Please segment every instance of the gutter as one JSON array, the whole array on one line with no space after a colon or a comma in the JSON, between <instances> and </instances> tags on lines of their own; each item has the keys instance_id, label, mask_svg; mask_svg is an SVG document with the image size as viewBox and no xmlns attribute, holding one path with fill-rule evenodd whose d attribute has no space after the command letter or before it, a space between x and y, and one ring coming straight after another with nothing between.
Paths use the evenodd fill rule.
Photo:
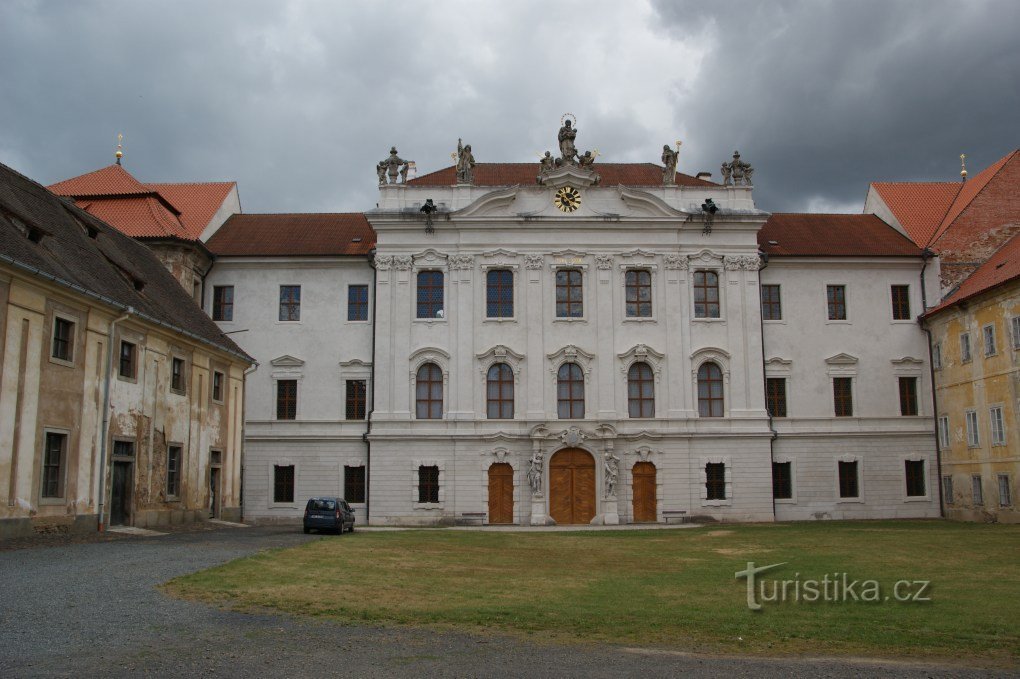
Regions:
<instances>
[{"instance_id":1,"label":"gutter","mask_svg":"<svg viewBox=\"0 0 1020 679\"><path fill-rule=\"evenodd\" d=\"M135 314L133 307L128 307L125 313L110 323L107 339L107 357L104 377L103 400L103 410L100 449L100 467L98 497L98 522L97 529L100 533L104 531L106 462L110 419L110 389L112 377L112 368L115 325Z\"/></svg>"},{"instance_id":2,"label":"gutter","mask_svg":"<svg viewBox=\"0 0 1020 679\"><path fill-rule=\"evenodd\" d=\"M773 415L769 409L767 400L768 396L767 378L765 366L765 349L764 320L759 312L760 334L762 341L761 347L762 359L763 383L765 388L766 402L766 411L768 415L768 425L771 433L770 444L770 470L774 469L774 443L779 434L774 427ZM760 255L764 265L759 268L759 310L761 303L761 283L760 272L767 268L769 261L769 254L761 251ZM776 500L773 488L772 497L773 521L776 517Z\"/></svg>"},{"instance_id":3,"label":"gutter","mask_svg":"<svg viewBox=\"0 0 1020 679\"><path fill-rule=\"evenodd\" d=\"M929 366L930 386L932 399L933 417L935 424L934 437L935 441L937 476L936 483L938 490L940 517L945 519L945 499L943 494L942 471L942 454L938 430L938 405L935 381L935 371L933 361L933 344L931 331L925 326L925 316L928 310L924 274L929 262L936 254L926 247L922 253L923 263L920 274L920 280L922 300L922 314L918 317L917 321L927 338Z\"/></svg>"},{"instance_id":4,"label":"gutter","mask_svg":"<svg viewBox=\"0 0 1020 679\"><path fill-rule=\"evenodd\" d=\"M372 342L371 354L372 358L370 373L369 387L371 391L371 401L366 417L366 431L362 436L366 446L366 469L364 490L365 494L365 524L369 525L370 511L370 487L371 465L371 443L369 439L374 411L376 388L375 372L376 368L377 306L377 291L378 271L375 264L376 248L373 247L368 253L367 258L369 264L373 270L373 281L371 298L372 308L372 328L371 332Z\"/></svg>"},{"instance_id":5,"label":"gutter","mask_svg":"<svg viewBox=\"0 0 1020 679\"><path fill-rule=\"evenodd\" d=\"M245 460L244 449L245 451L246 413L247 405L248 401L246 388L248 375L256 370L261 365L257 362L242 372L242 397L241 420L240 443L240 468L239 472L240 476L238 480L239 486L240 522L244 523L244 482Z\"/></svg>"}]
</instances>

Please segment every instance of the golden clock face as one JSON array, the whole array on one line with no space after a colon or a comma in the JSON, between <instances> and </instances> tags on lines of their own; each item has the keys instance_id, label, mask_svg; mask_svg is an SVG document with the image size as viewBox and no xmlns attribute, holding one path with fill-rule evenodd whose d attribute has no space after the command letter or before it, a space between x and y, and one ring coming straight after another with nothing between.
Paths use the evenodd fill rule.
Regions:
<instances>
[{"instance_id":1,"label":"golden clock face","mask_svg":"<svg viewBox=\"0 0 1020 679\"><path fill-rule=\"evenodd\" d=\"M561 212L568 213L576 211L581 206L581 194L576 188L570 187L562 187L555 193L553 203Z\"/></svg>"}]
</instances>

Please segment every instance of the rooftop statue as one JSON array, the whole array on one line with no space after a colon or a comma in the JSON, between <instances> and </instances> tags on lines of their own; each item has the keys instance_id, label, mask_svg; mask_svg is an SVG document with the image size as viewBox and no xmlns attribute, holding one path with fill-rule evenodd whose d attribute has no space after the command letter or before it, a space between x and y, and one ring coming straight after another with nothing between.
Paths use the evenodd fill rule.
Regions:
<instances>
[{"instance_id":1,"label":"rooftop statue","mask_svg":"<svg viewBox=\"0 0 1020 679\"><path fill-rule=\"evenodd\" d=\"M409 166L409 162L399 157L396 147L391 147L390 153L389 157L381 161L377 165L377 173L380 185L389 184L397 184L399 179L401 183L406 183Z\"/></svg>"},{"instance_id":2,"label":"rooftop statue","mask_svg":"<svg viewBox=\"0 0 1020 679\"><path fill-rule=\"evenodd\" d=\"M466 145L462 145L462 140L458 138L458 143L456 159L456 175L458 184L469 184L473 183L473 169L476 164L472 152L470 144Z\"/></svg>"},{"instance_id":3,"label":"rooftop statue","mask_svg":"<svg viewBox=\"0 0 1020 679\"><path fill-rule=\"evenodd\" d=\"M663 185L672 185L675 181L675 177L677 169L678 157L678 150L674 151L668 144L663 147L661 159L664 166L663 173Z\"/></svg>"},{"instance_id":4,"label":"rooftop statue","mask_svg":"<svg viewBox=\"0 0 1020 679\"><path fill-rule=\"evenodd\" d=\"M574 143L577 133L577 129L573 127L571 122L568 118L563 124L558 133L559 146L561 155L560 160L565 163L576 164L577 151Z\"/></svg>"},{"instance_id":5,"label":"rooftop statue","mask_svg":"<svg viewBox=\"0 0 1020 679\"><path fill-rule=\"evenodd\" d=\"M730 185L737 186L743 185L748 186L752 186L752 176L754 171L751 165L741 160L739 152L735 151L731 162L722 164L721 169L724 186Z\"/></svg>"}]
</instances>

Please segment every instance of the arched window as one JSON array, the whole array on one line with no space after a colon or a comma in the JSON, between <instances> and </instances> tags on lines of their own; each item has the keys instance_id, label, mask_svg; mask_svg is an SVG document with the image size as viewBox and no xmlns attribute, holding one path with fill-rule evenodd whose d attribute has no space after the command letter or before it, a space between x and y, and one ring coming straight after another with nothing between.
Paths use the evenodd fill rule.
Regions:
<instances>
[{"instance_id":1,"label":"arched window","mask_svg":"<svg viewBox=\"0 0 1020 679\"><path fill-rule=\"evenodd\" d=\"M698 396L699 416L704 417L722 417L724 413L723 386L722 372L717 364L713 362L706 362L698 370Z\"/></svg>"},{"instance_id":2,"label":"arched window","mask_svg":"<svg viewBox=\"0 0 1020 679\"><path fill-rule=\"evenodd\" d=\"M512 369L506 363L496 363L490 367L487 373L487 418L492 419L512 419L514 415L514 378Z\"/></svg>"},{"instance_id":3,"label":"arched window","mask_svg":"<svg viewBox=\"0 0 1020 679\"><path fill-rule=\"evenodd\" d=\"M442 419L443 390L443 377L441 369L435 363L425 363L418 369L416 377L416 419Z\"/></svg>"},{"instance_id":4,"label":"arched window","mask_svg":"<svg viewBox=\"0 0 1020 679\"><path fill-rule=\"evenodd\" d=\"M584 419L584 379L582 369L576 363L564 363L559 369L557 375L558 418L563 419Z\"/></svg>"},{"instance_id":5,"label":"arched window","mask_svg":"<svg viewBox=\"0 0 1020 679\"><path fill-rule=\"evenodd\" d=\"M634 418L654 418L654 382L652 370L647 363L637 362L632 365L628 372L628 389L629 417Z\"/></svg>"}]
</instances>

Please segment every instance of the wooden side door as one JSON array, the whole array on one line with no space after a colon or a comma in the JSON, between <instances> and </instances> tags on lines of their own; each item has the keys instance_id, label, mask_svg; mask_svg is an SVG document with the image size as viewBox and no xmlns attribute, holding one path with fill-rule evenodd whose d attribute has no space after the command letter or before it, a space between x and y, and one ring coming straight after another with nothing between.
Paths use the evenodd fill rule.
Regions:
<instances>
[{"instance_id":1,"label":"wooden side door","mask_svg":"<svg viewBox=\"0 0 1020 679\"><path fill-rule=\"evenodd\" d=\"M498 463L490 466L488 472L488 484L489 524L513 524L513 470L510 464L504 463Z\"/></svg>"},{"instance_id":2,"label":"wooden side door","mask_svg":"<svg viewBox=\"0 0 1020 679\"><path fill-rule=\"evenodd\" d=\"M633 516L635 522L657 522L656 487L656 467L650 462L637 462L632 469L632 488Z\"/></svg>"}]
</instances>

